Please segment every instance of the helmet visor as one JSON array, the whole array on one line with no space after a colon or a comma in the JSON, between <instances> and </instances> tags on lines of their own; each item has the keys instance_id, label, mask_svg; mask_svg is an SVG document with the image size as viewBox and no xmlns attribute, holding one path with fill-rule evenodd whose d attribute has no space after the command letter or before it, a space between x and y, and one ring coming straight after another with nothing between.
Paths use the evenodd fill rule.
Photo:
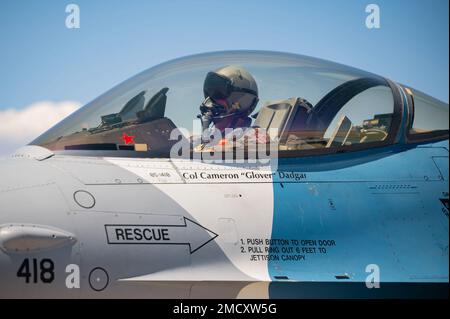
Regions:
<instances>
[{"instance_id":1,"label":"helmet visor","mask_svg":"<svg viewBox=\"0 0 450 319\"><path fill-rule=\"evenodd\" d=\"M205 97L209 97L213 99L213 100L224 99L228 98L232 92L232 85L231 80L218 74L214 72L209 72L206 77L203 90L204 90Z\"/></svg>"}]
</instances>

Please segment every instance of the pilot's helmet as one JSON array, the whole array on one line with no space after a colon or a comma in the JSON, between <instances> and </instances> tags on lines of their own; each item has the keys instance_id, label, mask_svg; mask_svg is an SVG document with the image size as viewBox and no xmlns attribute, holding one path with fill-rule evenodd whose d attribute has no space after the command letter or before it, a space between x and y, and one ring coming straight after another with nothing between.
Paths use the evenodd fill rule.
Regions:
<instances>
[{"instance_id":1,"label":"pilot's helmet","mask_svg":"<svg viewBox=\"0 0 450 319\"><path fill-rule=\"evenodd\" d=\"M254 110L258 102L258 88L255 80L251 74L243 68L239 66L226 66L208 73L205 79L203 88L205 99L201 107L202 113L206 111L211 111L214 119L218 119L230 116L249 116Z\"/></svg>"}]
</instances>

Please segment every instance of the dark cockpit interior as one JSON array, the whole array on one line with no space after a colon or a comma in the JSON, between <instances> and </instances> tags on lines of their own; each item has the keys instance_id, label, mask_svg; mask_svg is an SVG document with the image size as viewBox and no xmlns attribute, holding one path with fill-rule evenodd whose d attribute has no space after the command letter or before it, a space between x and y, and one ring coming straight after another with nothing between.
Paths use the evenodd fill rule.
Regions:
<instances>
[{"instance_id":1,"label":"dark cockpit interior","mask_svg":"<svg viewBox=\"0 0 450 319\"><path fill-rule=\"evenodd\" d=\"M388 136L392 118L392 114L377 114L372 118L366 119L361 123L353 123L348 115L341 115L331 130L331 136L326 136L327 130L338 113L353 97L366 90L373 87L387 85L380 79L361 78L347 82L331 91L314 106L304 98L298 97L293 97L282 100L264 102L257 113L253 115L254 121L251 127L264 129L273 141L277 141L280 150L307 150L325 148L332 148L376 141L382 141ZM116 113L102 115L100 125L89 129L85 129L63 137L44 145L51 149L78 150L93 150L150 151L164 153L168 153L175 142L170 139L171 132L177 128L174 122L165 116L168 88L164 87L146 101L147 90L141 91L133 97Z\"/></svg>"}]
</instances>

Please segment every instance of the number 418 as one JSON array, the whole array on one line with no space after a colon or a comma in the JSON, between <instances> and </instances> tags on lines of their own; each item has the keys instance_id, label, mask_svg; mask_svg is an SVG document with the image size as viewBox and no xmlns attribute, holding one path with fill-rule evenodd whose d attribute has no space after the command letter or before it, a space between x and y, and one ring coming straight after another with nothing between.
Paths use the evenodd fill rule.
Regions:
<instances>
[{"instance_id":1,"label":"number 418","mask_svg":"<svg viewBox=\"0 0 450 319\"><path fill-rule=\"evenodd\" d=\"M23 262L17 272L17 277L24 277L26 282L26 283L30 283L30 279L32 277L33 283L37 283L39 279L44 283L51 283L54 279L55 275L54 274L54 262L50 259L41 259L38 266L38 260L33 258L31 261L32 265L30 267L30 259L26 258Z\"/></svg>"}]
</instances>

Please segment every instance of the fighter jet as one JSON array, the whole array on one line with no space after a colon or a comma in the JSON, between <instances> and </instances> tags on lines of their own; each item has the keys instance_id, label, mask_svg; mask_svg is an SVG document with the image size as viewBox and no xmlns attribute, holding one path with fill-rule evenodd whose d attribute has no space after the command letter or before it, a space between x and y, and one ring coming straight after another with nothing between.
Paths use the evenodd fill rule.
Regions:
<instances>
[{"instance_id":1,"label":"fighter jet","mask_svg":"<svg viewBox=\"0 0 450 319\"><path fill-rule=\"evenodd\" d=\"M226 51L188 56L157 65L120 84L81 108L0 163L0 298L202 298L403 297L448 295L449 265L448 179L449 133L449 105L417 90L369 72L314 58L286 53L259 51Z\"/></svg>"}]
</instances>

